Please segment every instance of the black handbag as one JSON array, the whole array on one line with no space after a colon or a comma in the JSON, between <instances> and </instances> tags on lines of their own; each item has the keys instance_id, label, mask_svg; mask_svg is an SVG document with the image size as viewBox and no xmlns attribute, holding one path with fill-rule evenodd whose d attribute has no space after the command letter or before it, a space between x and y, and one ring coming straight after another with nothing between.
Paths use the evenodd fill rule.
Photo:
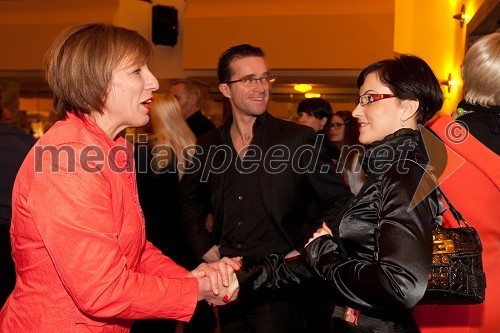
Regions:
<instances>
[{"instance_id":1,"label":"black handbag","mask_svg":"<svg viewBox=\"0 0 500 333\"><path fill-rule=\"evenodd\" d=\"M483 302L485 298L486 279L482 263L482 245L478 233L473 227L469 227L467 223L441 190L442 195L458 224L458 228L444 228L438 225L433 231L433 253L431 270L426 291L419 304L446 304L450 305L471 304L478 304Z\"/></svg>"},{"instance_id":2,"label":"black handbag","mask_svg":"<svg viewBox=\"0 0 500 333\"><path fill-rule=\"evenodd\" d=\"M459 228L447 228L437 225L433 231L433 252L431 270L428 276L428 284L425 294L418 304L466 305L483 303L485 296L486 280L482 262L482 245L478 233L474 228L469 226L460 213L454 207L436 183L436 186L440 191L457 223ZM379 228L377 227L374 232L375 238L375 249L374 258L378 261L378 244ZM421 167L427 172L420 164L415 163Z\"/></svg>"}]
</instances>

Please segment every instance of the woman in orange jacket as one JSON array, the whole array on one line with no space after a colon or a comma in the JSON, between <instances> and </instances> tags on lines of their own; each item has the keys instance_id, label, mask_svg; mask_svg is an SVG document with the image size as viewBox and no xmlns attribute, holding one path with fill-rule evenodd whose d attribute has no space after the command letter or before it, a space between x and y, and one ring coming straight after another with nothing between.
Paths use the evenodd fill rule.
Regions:
<instances>
[{"instance_id":1,"label":"woman in orange jacket","mask_svg":"<svg viewBox=\"0 0 500 333\"><path fill-rule=\"evenodd\" d=\"M190 273L164 255L145 239L144 219L138 200L132 151L132 145L119 135L125 128L144 126L148 121L153 92L158 89L158 82L146 65L152 55L151 44L134 31L109 25L90 24L70 28L54 42L46 57L47 79L53 91L57 113L60 119L37 143L27 156L18 174L13 191L11 239L17 278L16 286L0 313L0 332L128 332L135 318L169 318L185 321L190 319L199 299L222 305L230 274L240 265L227 258L217 264L202 264Z\"/></svg>"}]
</instances>

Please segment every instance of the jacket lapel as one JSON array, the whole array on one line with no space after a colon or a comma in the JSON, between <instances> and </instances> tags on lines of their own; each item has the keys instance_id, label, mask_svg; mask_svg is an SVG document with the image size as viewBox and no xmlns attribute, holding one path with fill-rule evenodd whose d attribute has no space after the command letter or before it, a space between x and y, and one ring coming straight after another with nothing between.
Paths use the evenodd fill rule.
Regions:
<instances>
[{"instance_id":1,"label":"jacket lapel","mask_svg":"<svg viewBox=\"0 0 500 333\"><path fill-rule=\"evenodd\" d=\"M275 121L275 118L268 113L266 116L266 121L263 134L261 143L262 153L263 160L269 149L278 142L280 142L281 133L280 132L280 127L279 123ZM267 172L263 166L264 164L263 162L259 168L260 189L265 208L269 215L274 218L272 206L273 198L273 177Z\"/></svg>"}]
</instances>

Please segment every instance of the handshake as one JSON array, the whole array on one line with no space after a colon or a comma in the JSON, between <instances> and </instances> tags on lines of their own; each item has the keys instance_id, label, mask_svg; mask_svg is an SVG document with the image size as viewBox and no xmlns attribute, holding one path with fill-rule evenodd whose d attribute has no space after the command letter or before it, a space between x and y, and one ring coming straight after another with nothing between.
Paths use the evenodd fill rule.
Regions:
<instances>
[{"instance_id":1,"label":"handshake","mask_svg":"<svg viewBox=\"0 0 500 333\"><path fill-rule=\"evenodd\" d=\"M238 294L239 286L235 272L241 268L242 262L240 257L231 258L225 257L220 260L208 263L203 263L189 273L186 277L195 278L198 280L199 291L198 300L204 300L213 305L224 305L229 302L236 300Z\"/></svg>"}]
</instances>

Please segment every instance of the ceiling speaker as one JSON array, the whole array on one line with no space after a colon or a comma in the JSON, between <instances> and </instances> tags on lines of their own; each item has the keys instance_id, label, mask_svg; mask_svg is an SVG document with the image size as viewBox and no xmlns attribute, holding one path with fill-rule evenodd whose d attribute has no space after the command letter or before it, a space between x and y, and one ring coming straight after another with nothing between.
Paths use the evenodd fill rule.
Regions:
<instances>
[{"instance_id":1,"label":"ceiling speaker","mask_svg":"<svg viewBox=\"0 0 500 333\"><path fill-rule=\"evenodd\" d=\"M175 46L177 42L178 30L178 12L175 7L169 6L156 5L152 7L153 12L152 15L152 40L155 45L162 45Z\"/></svg>"}]
</instances>

